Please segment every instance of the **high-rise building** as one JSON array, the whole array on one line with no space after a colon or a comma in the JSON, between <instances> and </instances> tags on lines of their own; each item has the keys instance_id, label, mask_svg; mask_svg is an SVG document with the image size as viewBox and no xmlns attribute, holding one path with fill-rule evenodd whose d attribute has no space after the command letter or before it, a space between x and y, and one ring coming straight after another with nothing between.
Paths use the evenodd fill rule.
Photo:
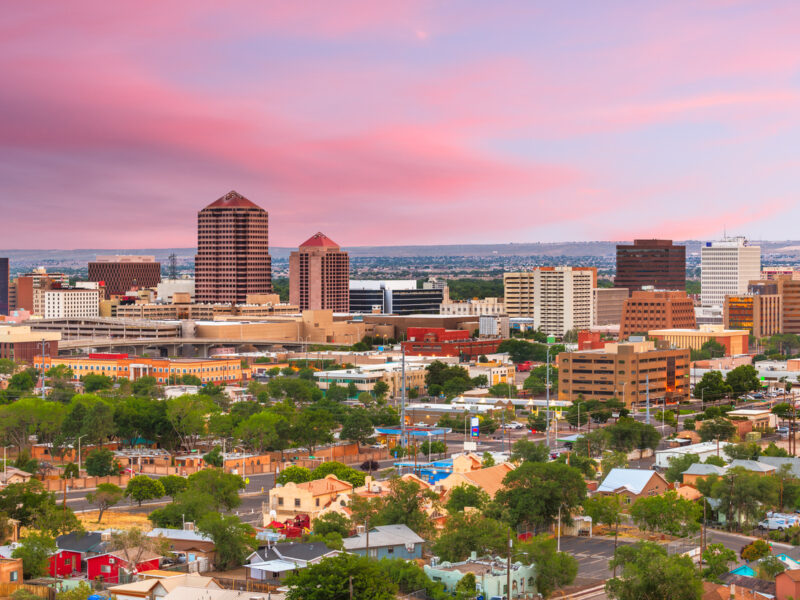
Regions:
<instances>
[{"instance_id":1,"label":"high-rise building","mask_svg":"<svg viewBox=\"0 0 800 600\"><path fill-rule=\"evenodd\" d=\"M739 295L747 293L748 285L751 280L759 280L761 273L761 250L759 246L750 246L744 237L735 237L707 243L701 248L701 301L703 306L714 306L723 307L725 295Z\"/></svg>"},{"instance_id":2,"label":"high-rise building","mask_svg":"<svg viewBox=\"0 0 800 600\"><path fill-rule=\"evenodd\" d=\"M766 280L750 282L747 294L726 296L724 301L723 322L726 329L748 330L758 339L774 335L783 332L783 299L779 291L779 282Z\"/></svg>"},{"instance_id":3,"label":"high-rise building","mask_svg":"<svg viewBox=\"0 0 800 600\"><path fill-rule=\"evenodd\" d=\"M0 315L8 315L10 312L9 297L9 258L0 258Z\"/></svg>"},{"instance_id":4,"label":"high-rise building","mask_svg":"<svg viewBox=\"0 0 800 600\"><path fill-rule=\"evenodd\" d=\"M526 317L534 319L534 329L541 329L549 335L561 335L575 328L588 329L593 324L593 292L597 282L597 270L593 267L580 268L565 266L563 267L538 267L531 271L504 273L504 283L506 312L509 317Z\"/></svg>"},{"instance_id":5,"label":"high-rise building","mask_svg":"<svg viewBox=\"0 0 800 600\"><path fill-rule=\"evenodd\" d=\"M289 260L290 304L297 305L303 310L329 309L335 312L349 312L349 256L347 252L342 251L338 245L325 235L318 232L299 246L298 250L291 253Z\"/></svg>"},{"instance_id":6,"label":"high-rise building","mask_svg":"<svg viewBox=\"0 0 800 600\"><path fill-rule=\"evenodd\" d=\"M696 321L693 301L685 292L677 291L645 291L634 291L631 297L625 301L623 308L620 329L620 339L625 339L631 335L636 334L646 335L648 331L658 329L696 329Z\"/></svg>"},{"instance_id":7,"label":"high-rise building","mask_svg":"<svg viewBox=\"0 0 800 600\"><path fill-rule=\"evenodd\" d=\"M646 287L665 290L685 290L686 280L686 246L674 245L672 240L642 239L634 241L633 245L617 245L616 272L614 287L626 288L632 291Z\"/></svg>"},{"instance_id":8,"label":"high-rise building","mask_svg":"<svg viewBox=\"0 0 800 600\"><path fill-rule=\"evenodd\" d=\"M44 316L44 291L51 289L56 289L69 286L69 275L62 273L48 273L45 269L40 267L18 277L14 284L16 301L14 309L28 311L35 315Z\"/></svg>"},{"instance_id":9,"label":"high-rise building","mask_svg":"<svg viewBox=\"0 0 800 600\"><path fill-rule=\"evenodd\" d=\"M625 288L595 288L593 291L593 325L597 326L614 325L620 324L622 316L623 306L628 297L629 291Z\"/></svg>"},{"instance_id":10,"label":"high-rise building","mask_svg":"<svg viewBox=\"0 0 800 600\"><path fill-rule=\"evenodd\" d=\"M161 282L161 266L153 256L138 256L115 255L111 256L97 256L95 261L88 263L88 279L92 282L105 282L106 295L122 295L133 288L150 288L155 287Z\"/></svg>"},{"instance_id":11,"label":"high-rise building","mask_svg":"<svg viewBox=\"0 0 800 600\"><path fill-rule=\"evenodd\" d=\"M271 264L268 242L268 212L258 206L235 191L231 191L202 210L198 214L198 250L195 261L195 300L201 303L223 302L240 304L245 303L247 294L272 293Z\"/></svg>"},{"instance_id":12,"label":"high-rise building","mask_svg":"<svg viewBox=\"0 0 800 600\"><path fill-rule=\"evenodd\" d=\"M95 317L99 316L99 309L100 293L98 289L88 289L69 288L65 289L53 289L44 291L44 317L61 319L68 318Z\"/></svg>"}]
</instances>

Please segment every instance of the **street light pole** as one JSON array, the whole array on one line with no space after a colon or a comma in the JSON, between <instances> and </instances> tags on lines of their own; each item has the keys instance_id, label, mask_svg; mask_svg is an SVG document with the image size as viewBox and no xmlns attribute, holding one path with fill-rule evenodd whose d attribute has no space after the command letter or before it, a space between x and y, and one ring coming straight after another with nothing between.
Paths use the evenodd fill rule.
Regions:
<instances>
[{"instance_id":1,"label":"street light pole","mask_svg":"<svg viewBox=\"0 0 800 600\"><path fill-rule=\"evenodd\" d=\"M80 478L81 466L81 446L80 442L83 437L86 437L87 434L82 435L77 438L78 448L78 465L79 471L78 475Z\"/></svg>"},{"instance_id":2,"label":"street light pole","mask_svg":"<svg viewBox=\"0 0 800 600\"><path fill-rule=\"evenodd\" d=\"M546 438L547 442L546 443L549 449L551 447L550 440L550 347L548 344L546 355Z\"/></svg>"}]
</instances>

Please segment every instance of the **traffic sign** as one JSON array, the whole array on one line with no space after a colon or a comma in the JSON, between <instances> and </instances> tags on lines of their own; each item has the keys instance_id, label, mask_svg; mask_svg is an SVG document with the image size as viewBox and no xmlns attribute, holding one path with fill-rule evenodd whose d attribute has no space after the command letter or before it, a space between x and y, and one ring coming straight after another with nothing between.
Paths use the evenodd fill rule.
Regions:
<instances>
[{"instance_id":1,"label":"traffic sign","mask_svg":"<svg viewBox=\"0 0 800 600\"><path fill-rule=\"evenodd\" d=\"M245 480L246 485L249 485L250 481L249 477L248 479L247 477Z\"/></svg>"}]
</instances>

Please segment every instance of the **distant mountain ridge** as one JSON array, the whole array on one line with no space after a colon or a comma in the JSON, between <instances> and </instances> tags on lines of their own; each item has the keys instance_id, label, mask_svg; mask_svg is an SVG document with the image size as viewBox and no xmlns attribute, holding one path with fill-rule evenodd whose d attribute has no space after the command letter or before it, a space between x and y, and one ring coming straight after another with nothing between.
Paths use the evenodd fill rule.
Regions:
<instances>
[{"instance_id":1,"label":"distant mountain ridge","mask_svg":"<svg viewBox=\"0 0 800 600\"><path fill-rule=\"evenodd\" d=\"M617 244L630 241L587 241L581 242L478 244L384 246L361 246L344 248L354 257L380 257L391 258L414 257L457 257L524 256L575 256L614 257ZM169 255L175 253L179 263L193 262L196 248L152 248L120 249L38 249L24 250L16 249L0 250L0 256L7 257L15 264L40 265L84 266L99 254L133 254L152 255L162 263L167 262ZM794 241L752 241L752 245L760 245L765 255L800 256L800 240ZM286 259L295 248L273 247L269 249L274 259ZM687 246L687 254L697 254L705 242L693 240L675 242Z\"/></svg>"}]
</instances>

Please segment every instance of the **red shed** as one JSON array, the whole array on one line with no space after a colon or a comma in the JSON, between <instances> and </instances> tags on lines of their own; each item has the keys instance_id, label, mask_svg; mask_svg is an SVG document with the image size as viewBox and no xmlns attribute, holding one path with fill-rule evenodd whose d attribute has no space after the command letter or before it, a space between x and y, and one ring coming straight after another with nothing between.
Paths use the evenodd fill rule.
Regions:
<instances>
[{"instance_id":1,"label":"red shed","mask_svg":"<svg viewBox=\"0 0 800 600\"><path fill-rule=\"evenodd\" d=\"M49 573L51 577L68 577L81 571L81 553L76 551L70 550L60 549L49 558Z\"/></svg>"},{"instance_id":2,"label":"red shed","mask_svg":"<svg viewBox=\"0 0 800 600\"><path fill-rule=\"evenodd\" d=\"M125 550L117 551L86 558L88 581L93 581L99 577L107 583L120 583L120 569L127 571L130 575L143 571L159 569L161 556L138 547Z\"/></svg>"}]
</instances>

